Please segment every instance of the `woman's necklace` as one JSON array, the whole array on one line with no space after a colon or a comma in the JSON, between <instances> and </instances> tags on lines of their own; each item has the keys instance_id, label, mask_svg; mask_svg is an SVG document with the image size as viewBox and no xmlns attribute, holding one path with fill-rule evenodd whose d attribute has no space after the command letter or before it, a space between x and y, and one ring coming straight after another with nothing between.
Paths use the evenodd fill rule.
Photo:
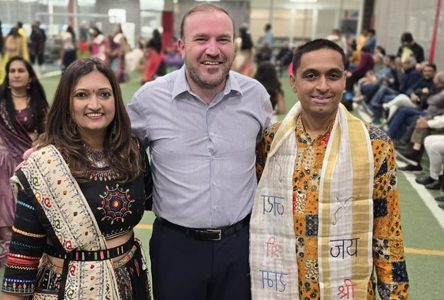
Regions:
<instances>
[{"instance_id":1,"label":"woman's necklace","mask_svg":"<svg viewBox=\"0 0 444 300\"><path fill-rule=\"evenodd\" d=\"M28 108L30 103L30 97L27 97L26 100L22 101L24 100L20 99L25 97L15 97L13 100L14 106L16 111L19 113Z\"/></svg>"},{"instance_id":2,"label":"woman's necklace","mask_svg":"<svg viewBox=\"0 0 444 300\"><path fill-rule=\"evenodd\" d=\"M86 155L87 157L95 167L102 168L108 166L107 160L104 153L103 149L98 150L93 148L88 145L84 145L86 151Z\"/></svg>"},{"instance_id":3,"label":"woman's necklace","mask_svg":"<svg viewBox=\"0 0 444 300\"><path fill-rule=\"evenodd\" d=\"M11 92L12 96L16 97L17 98L24 98L28 96L28 93L26 92L23 94L16 94L11 88Z\"/></svg>"}]
</instances>

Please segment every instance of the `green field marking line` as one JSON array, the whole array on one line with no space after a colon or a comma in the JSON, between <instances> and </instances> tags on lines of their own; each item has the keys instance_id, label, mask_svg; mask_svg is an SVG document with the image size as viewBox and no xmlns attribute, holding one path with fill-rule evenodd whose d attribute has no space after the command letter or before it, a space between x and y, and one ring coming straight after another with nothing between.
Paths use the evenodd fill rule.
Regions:
<instances>
[{"instance_id":1,"label":"green field marking line","mask_svg":"<svg viewBox=\"0 0 444 300\"><path fill-rule=\"evenodd\" d=\"M60 77L62 72L60 71L62 70L54 70L56 71L51 71L42 73L39 78L40 79L44 79L54 77Z\"/></svg>"},{"instance_id":2,"label":"green field marking line","mask_svg":"<svg viewBox=\"0 0 444 300\"><path fill-rule=\"evenodd\" d=\"M403 174L412 187L418 192L419 198L423 201L425 205L430 211L443 230L444 228L444 211L439 207L437 202L429 191L424 185L419 184L415 182L415 175L405 172Z\"/></svg>"},{"instance_id":3,"label":"green field marking line","mask_svg":"<svg viewBox=\"0 0 444 300\"><path fill-rule=\"evenodd\" d=\"M138 229L151 230L152 230L153 227L152 224L139 224L134 228Z\"/></svg>"},{"instance_id":4,"label":"green field marking line","mask_svg":"<svg viewBox=\"0 0 444 300\"><path fill-rule=\"evenodd\" d=\"M362 106L363 105L358 104L354 104L353 111L360 119L368 123L371 123L372 119L364 110Z\"/></svg>"},{"instance_id":5,"label":"green field marking line","mask_svg":"<svg viewBox=\"0 0 444 300\"><path fill-rule=\"evenodd\" d=\"M444 250L435 250L425 249L411 248L407 248L406 246L405 251L405 253L412 254L424 255L431 256L443 256L444 258Z\"/></svg>"}]
</instances>

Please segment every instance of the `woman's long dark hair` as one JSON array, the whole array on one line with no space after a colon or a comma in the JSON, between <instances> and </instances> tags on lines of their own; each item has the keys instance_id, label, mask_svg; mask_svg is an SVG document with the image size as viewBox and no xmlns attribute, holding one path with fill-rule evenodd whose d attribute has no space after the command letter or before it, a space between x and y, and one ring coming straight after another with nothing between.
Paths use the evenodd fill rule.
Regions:
<instances>
[{"instance_id":1,"label":"woman's long dark hair","mask_svg":"<svg viewBox=\"0 0 444 300\"><path fill-rule=\"evenodd\" d=\"M156 29L154 29L152 38L147 42L147 47L152 48L153 48L159 53L161 53L162 47L162 38L159 31Z\"/></svg>"},{"instance_id":2,"label":"woman's long dark hair","mask_svg":"<svg viewBox=\"0 0 444 300\"><path fill-rule=\"evenodd\" d=\"M263 61L265 62L260 63L258 67L254 78L260 82L266 89L269 94L273 109L274 109L277 103L279 93L283 94L283 92L279 78L274 64L268 61Z\"/></svg>"},{"instance_id":3,"label":"woman's long dark hair","mask_svg":"<svg viewBox=\"0 0 444 300\"><path fill-rule=\"evenodd\" d=\"M72 118L71 113L72 92L80 78L96 70L105 76L109 81L112 87L115 105L115 115L113 120L108 126L106 133L103 147L107 160L117 176L119 181L129 181L137 177L141 173L140 148L137 139L132 136L130 122L123 100L119 84L112 70L100 59L91 57L80 59L72 63L68 67L63 73L55 94L53 103L47 117L46 128L46 132L43 134L39 144L43 146L50 144L54 145L61 151L68 163L72 174L79 182L84 182L89 180L91 164L86 155L86 150L83 142L80 137L78 127Z\"/></svg>"},{"instance_id":4,"label":"woman's long dark hair","mask_svg":"<svg viewBox=\"0 0 444 300\"><path fill-rule=\"evenodd\" d=\"M0 88L0 101L5 101L5 105L8 113L11 118L11 122L17 122L15 116L16 112L14 107L9 80L9 73L11 64L15 61L21 61L25 66L29 75L30 83L27 92L30 98L30 105L31 115L34 120L34 127L37 133L39 134L43 133L45 126L45 118L49 107L44 89L37 77L35 72L30 63L20 56L12 56L5 66L6 74L5 81ZM14 128L19 125L13 124Z\"/></svg>"},{"instance_id":5,"label":"woman's long dark hair","mask_svg":"<svg viewBox=\"0 0 444 300\"><path fill-rule=\"evenodd\" d=\"M248 29L245 27L241 27L240 29L241 45L240 49L243 50L251 50L253 47L253 42L251 36L248 32Z\"/></svg>"}]
</instances>

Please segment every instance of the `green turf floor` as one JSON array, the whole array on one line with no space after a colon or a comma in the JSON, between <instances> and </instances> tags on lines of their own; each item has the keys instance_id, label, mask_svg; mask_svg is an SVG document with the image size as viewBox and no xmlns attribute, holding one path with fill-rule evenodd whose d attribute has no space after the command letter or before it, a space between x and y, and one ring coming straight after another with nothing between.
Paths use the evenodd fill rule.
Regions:
<instances>
[{"instance_id":1,"label":"green turf floor","mask_svg":"<svg viewBox=\"0 0 444 300\"><path fill-rule=\"evenodd\" d=\"M398 182L402 221L406 251L407 265L411 286L409 299L418 300L444 300L444 285L443 281L444 273L444 214L433 199L439 192L431 192L414 183L414 175L400 172L398 176ZM136 229L136 236L145 244L145 250L148 256L148 245L151 232L151 227L154 217L151 212L147 212ZM133 94L140 86L140 74L132 74L129 82L121 85L124 101L129 103ZM47 93L50 103L60 76L41 79ZM295 98L288 83L288 77L282 79L288 111L295 102ZM354 114L360 115L358 110ZM0 270L1 277L4 270Z\"/></svg>"}]
</instances>

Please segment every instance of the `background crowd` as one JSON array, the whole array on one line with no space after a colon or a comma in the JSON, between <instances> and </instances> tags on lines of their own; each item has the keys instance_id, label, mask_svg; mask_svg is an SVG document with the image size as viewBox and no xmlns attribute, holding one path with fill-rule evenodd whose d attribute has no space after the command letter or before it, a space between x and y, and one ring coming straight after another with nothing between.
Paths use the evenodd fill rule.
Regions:
<instances>
[{"instance_id":1,"label":"background crowd","mask_svg":"<svg viewBox=\"0 0 444 300\"><path fill-rule=\"evenodd\" d=\"M418 182L430 189L442 189L442 151L432 156L437 150L442 148L444 144L442 137L444 125L444 73L437 66L426 61L423 47L416 43L412 34L406 31L400 35L400 44L397 53L386 53L384 46L377 43L377 36L374 29L363 30L361 34L355 38L342 34L339 29L332 29L331 34L326 38L338 44L344 51L347 56L347 84L342 103L350 110L361 108L373 118L371 122L385 130L394 141L398 157L407 162L407 166L399 169L403 171L421 171L425 152L430 158L430 174L418 177ZM141 72L141 84L180 68L183 62L174 37L167 45L163 45L161 31L154 29L150 39L140 38L134 48L130 47L120 24L116 24L113 33L104 33L96 26L83 22L76 32L73 27L68 25L60 35L62 43L57 67L62 71L79 58L88 57L97 57L111 67L120 83L128 81L132 72ZM271 24L267 23L264 27L263 35L255 42L252 37L247 24L241 25L235 41L236 56L231 69L254 78L263 84L270 96L275 121L287 111L285 97L280 81L291 69L291 61L297 45L290 46L287 42L277 48L274 44L274 37ZM34 22L29 33L24 29L22 22L18 21L4 37L0 25L0 83L2 83L2 101L3 115L15 122L14 110L5 106L5 97L16 97L6 92L12 89L9 85L8 70L12 58L21 57L32 79L32 85L36 84L47 68L44 59L47 36L39 21ZM434 136L434 150L427 150L425 139L430 135ZM47 101L42 89L42 96L30 95L29 103L36 101ZM14 164L18 163L18 153L14 153L16 157ZM8 133L2 133L3 141ZM1 171L12 169L11 165ZM1 144L4 149L5 140Z\"/></svg>"},{"instance_id":2,"label":"background crowd","mask_svg":"<svg viewBox=\"0 0 444 300\"><path fill-rule=\"evenodd\" d=\"M334 29L327 38L341 47L347 56L347 72L346 91L341 102L350 110L362 107L372 118L372 123L387 132L394 142L398 157L408 163L400 171L423 171L424 153L429 157L429 172L417 177L416 181L429 189L441 189L443 185L444 123L444 73L435 64L427 62L423 49L409 32L400 34L400 45L397 53L386 53L384 46L378 44L376 32L372 29L364 30L360 36L353 38L342 35L340 29ZM32 31L28 34L20 21L5 37L0 38L1 63L0 76L0 162L1 166L0 187L9 186L9 179L24 153L44 130L43 122L50 106L39 80L46 70L44 54L47 35L37 20L32 25ZM60 54L58 67L63 73L80 58L89 57L97 58L112 70L119 83L127 82L135 71L141 73L141 85L180 68L184 64L174 37L166 46L162 42L161 32L155 28L149 40L139 39L135 48L131 48L120 25L115 26L114 32L108 34L101 31L99 27L83 24L77 32L69 25L61 35L63 45ZM286 43L280 48L275 47L272 24L265 24L263 36L255 42L249 32L248 24L243 24L235 40L236 56L231 69L255 79L261 83L269 94L275 121L287 111L284 91L280 82L293 68L291 64L296 48ZM15 205L11 192L2 194L0 232L0 264L8 250ZM443 197L437 197L436 201L444 201ZM1 187L0 192L8 190Z\"/></svg>"}]
</instances>

